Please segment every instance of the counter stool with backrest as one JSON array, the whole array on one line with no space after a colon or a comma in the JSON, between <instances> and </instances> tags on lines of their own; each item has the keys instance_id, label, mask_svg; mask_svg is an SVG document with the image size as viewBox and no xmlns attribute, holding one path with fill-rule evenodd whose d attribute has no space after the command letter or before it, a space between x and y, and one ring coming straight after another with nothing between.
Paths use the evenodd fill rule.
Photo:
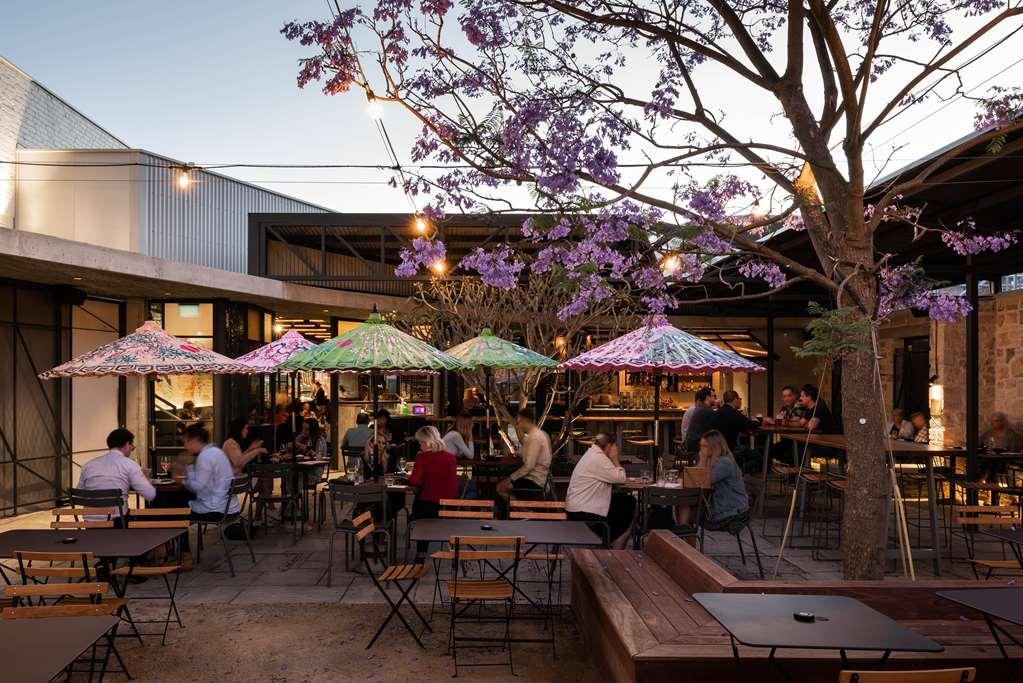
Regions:
<instances>
[{"instance_id":1,"label":"counter stool with backrest","mask_svg":"<svg viewBox=\"0 0 1023 683\"><path fill-rule=\"evenodd\" d=\"M175 601L177 588L181 570L181 541L175 540L175 561L159 566L140 566L135 564L133 557L127 565L115 569L110 572L112 579L122 581L113 585L119 596L125 597L132 576L150 577L160 577L165 585L166 595L149 595L136 597L135 600L168 600L167 613L163 619L135 620L135 624L149 623L162 624L161 645L165 645L167 632L173 616L179 628L184 628ZM147 508L131 510L127 525L127 529L180 529L187 535L190 523L189 517L191 512L190 508ZM141 635L158 635L153 632Z\"/></svg>"},{"instance_id":2,"label":"counter stool with backrest","mask_svg":"<svg viewBox=\"0 0 1023 683\"><path fill-rule=\"evenodd\" d=\"M344 541L345 572L349 571L349 561L354 558L354 554L358 545L355 538L358 532L353 520L368 508L382 508L381 519L386 519L386 510L387 502L386 487L382 484L371 483L357 485L342 479L328 481L327 489L330 500L330 508L333 525L328 542L327 586L331 586L334 553L333 549L336 536L343 535ZM388 543L388 550L393 554L392 543Z\"/></svg>"},{"instance_id":3,"label":"counter stool with backrest","mask_svg":"<svg viewBox=\"0 0 1023 683\"><path fill-rule=\"evenodd\" d=\"M121 601L105 601L104 597L109 589L108 584L101 582L67 584L48 584L9 586L4 590L4 597L10 600L10 606L4 608L2 614L3 620L119 616ZM115 645L117 623L101 637L106 641L106 649L100 657L96 643L89 649L91 655L83 660L82 655L64 669L68 681L74 673L88 673L91 681L94 674L98 674L101 682L106 673L124 673L128 680L132 679ZM107 667L111 653L116 659L121 669L108 672ZM88 663L89 669L74 668L80 662ZM47 598L55 600L57 604L44 604ZM34 598L38 604L31 605Z\"/></svg>"},{"instance_id":4,"label":"counter stool with backrest","mask_svg":"<svg viewBox=\"0 0 1023 683\"><path fill-rule=\"evenodd\" d=\"M232 557L231 548L225 533L227 528L237 524L241 527L244 537L253 565L257 564L251 542L250 533L242 516L245 505L245 498L251 494L251 479L249 474L243 474L233 478L230 485L224 511L215 520L196 520L197 528L197 546L196 563L200 560L201 551L204 545L203 541L206 530L209 525L215 526L223 546L226 560L232 577L236 576ZM229 512L231 501L239 496L243 497L239 501L239 511L234 513Z\"/></svg>"}]
</instances>

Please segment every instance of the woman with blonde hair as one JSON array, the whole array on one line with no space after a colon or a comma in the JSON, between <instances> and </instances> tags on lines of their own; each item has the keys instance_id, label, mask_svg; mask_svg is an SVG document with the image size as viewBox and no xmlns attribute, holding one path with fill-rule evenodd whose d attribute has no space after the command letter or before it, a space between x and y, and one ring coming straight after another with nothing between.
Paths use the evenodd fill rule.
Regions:
<instances>
[{"instance_id":1,"label":"woman with blonde hair","mask_svg":"<svg viewBox=\"0 0 1023 683\"><path fill-rule=\"evenodd\" d=\"M448 452L437 428L433 426L425 426L416 431L415 437L419 444L420 451L415 459L412 473L409 479L409 484L417 490L412 509L412 519L436 518L439 516L440 500L445 499L458 498L457 462L454 455ZM428 542L417 542L417 554L425 554L428 548Z\"/></svg>"},{"instance_id":2,"label":"woman with blonde hair","mask_svg":"<svg viewBox=\"0 0 1023 683\"><path fill-rule=\"evenodd\" d=\"M709 468L709 482L712 488L710 510L704 523L704 527L710 529L721 529L733 522L748 519L748 498L744 480L740 469L733 456L723 435L718 430L711 430L704 433L700 440L700 457L702 462L706 462Z\"/></svg>"}]
</instances>

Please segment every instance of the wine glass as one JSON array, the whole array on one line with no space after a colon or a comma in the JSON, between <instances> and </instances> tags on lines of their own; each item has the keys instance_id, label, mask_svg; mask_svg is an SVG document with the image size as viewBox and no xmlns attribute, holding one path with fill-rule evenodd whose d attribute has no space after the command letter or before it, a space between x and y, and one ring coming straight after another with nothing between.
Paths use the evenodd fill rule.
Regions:
<instances>
[{"instance_id":1,"label":"wine glass","mask_svg":"<svg viewBox=\"0 0 1023 683\"><path fill-rule=\"evenodd\" d=\"M403 456L398 459L398 468L401 473L404 474L408 471L406 469L407 465L407 459Z\"/></svg>"},{"instance_id":2,"label":"wine glass","mask_svg":"<svg viewBox=\"0 0 1023 683\"><path fill-rule=\"evenodd\" d=\"M168 475L170 468L170 462L166 459L162 459L159 464L160 469L165 477Z\"/></svg>"}]
</instances>

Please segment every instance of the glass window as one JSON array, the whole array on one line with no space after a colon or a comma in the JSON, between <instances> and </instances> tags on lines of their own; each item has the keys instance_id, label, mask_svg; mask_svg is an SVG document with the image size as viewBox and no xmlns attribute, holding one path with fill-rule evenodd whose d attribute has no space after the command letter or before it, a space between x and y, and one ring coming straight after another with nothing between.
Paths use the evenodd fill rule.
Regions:
<instances>
[{"instance_id":1,"label":"glass window","mask_svg":"<svg viewBox=\"0 0 1023 683\"><path fill-rule=\"evenodd\" d=\"M247 327L246 331L248 340L259 342L263 340L262 327L262 317L260 310L255 308L247 308Z\"/></svg>"},{"instance_id":2,"label":"glass window","mask_svg":"<svg viewBox=\"0 0 1023 683\"><path fill-rule=\"evenodd\" d=\"M262 340L264 344L273 341L273 322L272 315L268 313L263 313L263 335Z\"/></svg>"},{"instance_id":3,"label":"glass window","mask_svg":"<svg viewBox=\"0 0 1023 683\"><path fill-rule=\"evenodd\" d=\"M213 337L213 303L200 303L196 304L186 303L179 304L167 302L164 306L163 318L163 327L170 334L182 337Z\"/></svg>"}]
</instances>

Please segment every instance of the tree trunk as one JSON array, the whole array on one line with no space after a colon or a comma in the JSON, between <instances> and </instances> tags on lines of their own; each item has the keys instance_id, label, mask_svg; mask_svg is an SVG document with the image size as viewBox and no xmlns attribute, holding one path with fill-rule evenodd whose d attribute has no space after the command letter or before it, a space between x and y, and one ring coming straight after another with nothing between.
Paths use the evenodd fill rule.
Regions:
<instances>
[{"instance_id":1,"label":"tree trunk","mask_svg":"<svg viewBox=\"0 0 1023 683\"><path fill-rule=\"evenodd\" d=\"M887 540L886 529L886 501L889 489L883 427L879 409L886 399L877 380L873 352L863 351L844 356L842 363L842 410L844 430L847 442L847 471L848 477L842 526L843 574L847 580L880 580L884 575Z\"/></svg>"}]
</instances>

